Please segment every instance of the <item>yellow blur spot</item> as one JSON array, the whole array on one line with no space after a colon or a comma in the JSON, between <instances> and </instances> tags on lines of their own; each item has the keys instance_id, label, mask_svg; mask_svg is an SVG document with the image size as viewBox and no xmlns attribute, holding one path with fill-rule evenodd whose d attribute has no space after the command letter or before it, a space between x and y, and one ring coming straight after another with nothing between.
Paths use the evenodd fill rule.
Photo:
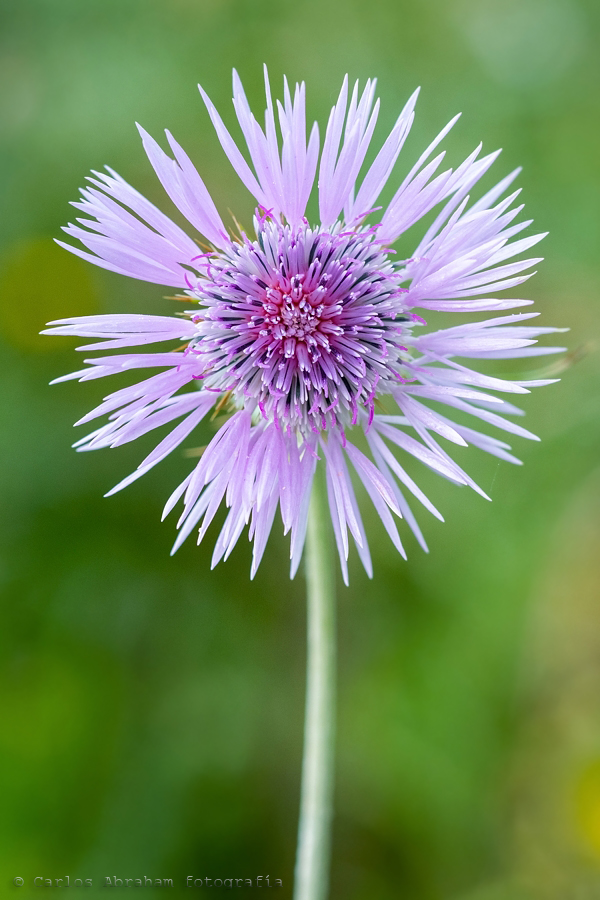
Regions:
<instances>
[{"instance_id":1,"label":"yellow blur spot","mask_svg":"<svg viewBox=\"0 0 600 900\"><path fill-rule=\"evenodd\" d=\"M0 261L0 333L4 339L21 350L37 353L60 351L64 349L64 339L60 340L38 334L48 321L63 317L95 314L98 308L97 294L93 283L89 265L57 245L49 237L19 243L8 249Z\"/></svg>"},{"instance_id":2,"label":"yellow blur spot","mask_svg":"<svg viewBox=\"0 0 600 900\"><path fill-rule=\"evenodd\" d=\"M583 771L579 778L575 792L575 805L578 830L588 850L591 850L596 857L600 858L600 760L593 760Z\"/></svg>"}]
</instances>

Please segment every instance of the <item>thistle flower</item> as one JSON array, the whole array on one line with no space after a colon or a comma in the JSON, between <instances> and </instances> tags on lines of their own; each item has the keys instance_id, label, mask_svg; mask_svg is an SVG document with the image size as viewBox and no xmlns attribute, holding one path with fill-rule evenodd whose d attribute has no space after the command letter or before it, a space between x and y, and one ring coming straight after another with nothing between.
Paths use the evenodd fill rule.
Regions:
<instances>
[{"instance_id":1,"label":"thistle flower","mask_svg":"<svg viewBox=\"0 0 600 900\"><path fill-rule=\"evenodd\" d=\"M438 171L445 153L433 154L458 117L441 130L404 179L384 212L376 205L412 125L418 91L412 95L363 178L360 174L378 117L374 80L349 94L347 78L330 115L319 161L319 132L315 122L307 140L304 83L296 86L293 97L284 79L284 103L277 102L279 133L265 68L266 107L264 131L253 116L238 76L234 71L233 102L253 168L247 163L207 95L200 89L218 138L237 175L255 198L254 234L230 237L202 179L181 147L166 131L171 157L140 127L145 151L167 194L203 240L190 237L110 168L91 177L75 207L85 215L63 229L88 250L57 242L75 254L106 269L180 290L191 308L180 316L104 315L57 320L45 333L100 338L78 350L115 350L176 340L184 349L105 355L85 360L89 367L58 379L85 381L133 369L162 369L136 385L117 390L81 420L81 424L108 414L108 422L74 445L80 450L119 446L164 425L181 420L127 478L108 493L112 495L144 474L181 444L214 408L229 413L193 469L168 500L165 515L183 498L176 549L198 525L200 542L223 500L229 510L215 546L212 563L229 556L246 524L253 544L252 576L259 565L278 505L286 534L291 531L291 576L295 575L304 546L311 489L318 461L325 466L330 513L345 581L350 531L368 575L373 572L351 472L364 487L396 548L405 556L393 514L404 518L425 550L426 543L404 495L406 490L437 518L443 518L398 461L396 447L453 482L486 495L450 456L438 439L462 446L469 444L516 464L508 443L454 421L428 403L441 404L516 436L536 438L507 417L520 411L494 393L523 394L549 380L511 381L475 372L463 360L500 359L552 353L563 348L533 347L538 336L559 330L522 324L537 313L516 313L431 331L420 312L493 313L527 305L531 301L488 296L525 282L539 258L510 261L536 244L544 234L513 240L531 221L512 224L523 207L513 205L519 191L504 196L520 170L515 170L473 204L468 195L499 154L480 155L481 145L455 170ZM439 212L409 259L398 259L391 246L404 232L438 206ZM318 170L319 224L311 224L304 215Z\"/></svg>"}]
</instances>

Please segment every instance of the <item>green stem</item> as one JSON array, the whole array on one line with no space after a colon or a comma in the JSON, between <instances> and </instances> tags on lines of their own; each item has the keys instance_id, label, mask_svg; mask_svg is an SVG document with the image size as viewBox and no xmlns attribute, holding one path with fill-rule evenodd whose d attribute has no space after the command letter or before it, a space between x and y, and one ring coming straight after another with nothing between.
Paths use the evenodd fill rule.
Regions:
<instances>
[{"instance_id":1,"label":"green stem","mask_svg":"<svg viewBox=\"0 0 600 900\"><path fill-rule=\"evenodd\" d=\"M331 536L327 527L328 515L324 486L318 476L314 483L309 514L306 547L307 615L307 683L301 797L295 877L294 900L324 900L328 895L332 812L335 720L335 580Z\"/></svg>"}]
</instances>

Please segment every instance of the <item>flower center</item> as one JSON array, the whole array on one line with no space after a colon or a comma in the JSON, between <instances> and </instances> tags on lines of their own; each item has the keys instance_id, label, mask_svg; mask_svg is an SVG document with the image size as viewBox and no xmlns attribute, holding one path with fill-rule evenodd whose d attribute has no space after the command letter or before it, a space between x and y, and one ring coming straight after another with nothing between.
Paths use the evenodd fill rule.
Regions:
<instances>
[{"instance_id":1,"label":"flower center","mask_svg":"<svg viewBox=\"0 0 600 900\"><path fill-rule=\"evenodd\" d=\"M280 279L281 283L266 289L262 308L263 316L254 317L260 326L259 334L270 339L270 345L267 350L267 359L277 353L285 359L295 359L299 369L307 371L323 352L331 352L330 336L343 334L343 328L334 320L342 314L343 304L327 302L327 291L325 285L329 276L323 275L313 290L306 290L303 285L306 276L301 273L286 279Z\"/></svg>"},{"instance_id":2,"label":"flower center","mask_svg":"<svg viewBox=\"0 0 600 900\"><path fill-rule=\"evenodd\" d=\"M368 231L333 232L313 230L306 224L295 230L273 221L257 222L257 240L235 245L224 256L212 258L197 292L205 313L198 320L198 339L193 346L205 365L205 385L213 390L231 390L245 404L251 396L265 418L312 431L357 422L361 406L372 416L374 395L398 383L408 324L402 302L401 277L384 250Z\"/></svg>"},{"instance_id":3,"label":"flower center","mask_svg":"<svg viewBox=\"0 0 600 900\"><path fill-rule=\"evenodd\" d=\"M266 292L266 299L263 305L265 325L272 336L277 340L283 340L284 355L289 358L296 354L296 341L314 345L316 341L312 335L317 329L320 323L320 314L323 309L322 305L312 306L308 297L302 289L299 275L292 280L296 282L289 293L284 292L280 289L269 288Z\"/></svg>"}]
</instances>

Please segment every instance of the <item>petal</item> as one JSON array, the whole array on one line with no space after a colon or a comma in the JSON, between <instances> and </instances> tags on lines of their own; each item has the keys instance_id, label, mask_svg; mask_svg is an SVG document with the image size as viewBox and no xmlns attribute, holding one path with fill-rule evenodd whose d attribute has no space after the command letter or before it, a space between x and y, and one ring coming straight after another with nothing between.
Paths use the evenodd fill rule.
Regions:
<instances>
[{"instance_id":1,"label":"petal","mask_svg":"<svg viewBox=\"0 0 600 900\"><path fill-rule=\"evenodd\" d=\"M410 130L414 119L414 109L420 89L417 89L411 96L403 109L392 130L366 174L354 202L349 206L346 216L347 223L361 218L373 207L389 177Z\"/></svg>"},{"instance_id":2,"label":"petal","mask_svg":"<svg viewBox=\"0 0 600 900\"><path fill-rule=\"evenodd\" d=\"M166 132L169 143L175 155L175 160L168 157L153 138L138 124L137 126L143 141L144 148L153 167L166 192L177 207L194 227L217 247L226 247L230 242L223 223L203 181L189 158L167 130Z\"/></svg>"},{"instance_id":3,"label":"petal","mask_svg":"<svg viewBox=\"0 0 600 900\"><path fill-rule=\"evenodd\" d=\"M231 164L241 180L249 191L264 208L268 210L268 201L262 189L224 124L219 114L202 87L198 85L202 97L220 142Z\"/></svg>"},{"instance_id":4,"label":"petal","mask_svg":"<svg viewBox=\"0 0 600 900\"><path fill-rule=\"evenodd\" d=\"M107 167L108 174L95 172L96 178L89 179L95 187L81 190L83 200L75 205L92 218L78 220L90 229L70 224L62 230L80 241L93 253L88 253L63 242L56 241L71 252L101 267L142 280L178 287L186 287L186 268L197 255L197 246L181 229L112 170Z\"/></svg>"},{"instance_id":5,"label":"petal","mask_svg":"<svg viewBox=\"0 0 600 900\"><path fill-rule=\"evenodd\" d=\"M355 85L346 117L348 83L346 75L337 103L331 112L325 138L319 174L319 204L320 216L323 226L331 226L337 219L344 206L350 201L355 182L369 146L379 111L379 100L371 113L374 97L375 81L368 80L362 94L360 102L358 102L358 81ZM345 118L346 126L343 143L338 157L338 153Z\"/></svg>"}]
</instances>

